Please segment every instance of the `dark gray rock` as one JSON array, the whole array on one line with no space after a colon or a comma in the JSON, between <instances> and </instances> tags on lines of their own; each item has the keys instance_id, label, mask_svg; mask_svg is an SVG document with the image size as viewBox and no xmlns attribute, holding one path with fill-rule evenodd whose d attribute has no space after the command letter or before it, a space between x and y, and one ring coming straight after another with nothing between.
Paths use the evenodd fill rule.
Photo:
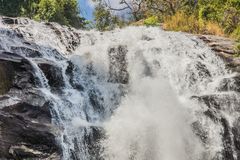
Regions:
<instances>
[{"instance_id":1,"label":"dark gray rock","mask_svg":"<svg viewBox=\"0 0 240 160\"><path fill-rule=\"evenodd\" d=\"M79 33L72 28L67 28L63 29L62 27L55 23L46 23L47 26L49 26L49 28L55 32L55 33L59 38L62 44L64 44L65 47L66 45L66 50L70 53L74 51L77 47L78 46L80 45L81 41L81 37L80 33Z\"/></svg>"},{"instance_id":2,"label":"dark gray rock","mask_svg":"<svg viewBox=\"0 0 240 160\"><path fill-rule=\"evenodd\" d=\"M127 70L128 63L127 60L126 55L128 51L126 46L120 46L122 45L114 47L109 48L108 53L109 58L110 62L109 75L109 82L118 83L127 84L129 80L129 74Z\"/></svg>"},{"instance_id":3,"label":"dark gray rock","mask_svg":"<svg viewBox=\"0 0 240 160\"><path fill-rule=\"evenodd\" d=\"M62 69L60 67L53 65L55 64L45 63L42 63L38 64L41 69L45 75L48 81L49 86L50 86L54 89L59 89L63 87L64 87L65 83L64 84L64 79L62 73Z\"/></svg>"},{"instance_id":4,"label":"dark gray rock","mask_svg":"<svg viewBox=\"0 0 240 160\"><path fill-rule=\"evenodd\" d=\"M11 48L12 52L20 54L27 57L35 58L39 58L43 57L43 56L39 51L28 47L24 47L20 46L21 47L17 46L12 46Z\"/></svg>"},{"instance_id":5,"label":"dark gray rock","mask_svg":"<svg viewBox=\"0 0 240 160\"><path fill-rule=\"evenodd\" d=\"M61 149L56 140L56 136L54 132L54 128L51 124L51 103L46 102L41 106L34 106L28 103L20 101L16 103L0 107L0 158L15 159L27 159L31 158L36 159L52 159L56 160L60 159L61 155ZM0 103L9 98L11 97L3 97L0 99Z\"/></svg>"},{"instance_id":6,"label":"dark gray rock","mask_svg":"<svg viewBox=\"0 0 240 160\"><path fill-rule=\"evenodd\" d=\"M65 74L69 77L69 81L71 85L74 89L76 89L80 91L84 91L84 87L82 85L82 83L81 85L77 79L76 81L76 78L74 74L75 71L76 73L76 69L80 70L70 61L68 61L68 66L65 72L67 73Z\"/></svg>"},{"instance_id":7,"label":"dark gray rock","mask_svg":"<svg viewBox=\"0 0 240 160\"><path fill-rule=\"evenodd\" d=\"M61 149L56 141L54 131L51 122L51 103L44 98L40 91L34 90L39 84L39 79L36 77L34 68L28 60L18 54L9 52L0 52L0 94L2 95L0 98L0 159L15 159L19 160L32 158L33 159L60 159L61 155ZM13 101L12 97L17 97L17 99Z\"/></svg>"},{"instance_id":8,"label":"dark gray rock","mask_svg":"<svg viewBox=\"0 0 240 160\"><path fill-rule=\"evenodd\" d=\"M240 75L238 75L228 78L226 78L222 79L218 88L219 91L233 91L240 92Z\"/></svg>"},{"instance_id":9,"label":"dark gray rock","mask_svg":"<svg viewBox=\"0 0 240 160\"><path fill-rule=\"evenodd\" d=\"M232 131L234 138L233 137L234 141L234 144L237 151L237 159L239 160L240 158L240 118L239 118L234 122L233 126Z\"/></svg>"},{"instance_id":10,"label":"dark gray rock","mask_svg":"<svg viewBox=\"0 0 240 160\"><path fill-rule=\"evenodd\" d=\"M34 70L28 60L16 54L8 52L0 52L0 67L1 72L0 74L2 75L0 84L2 84L0 88L4 88L0 92L4 93L4 91L7 91L11 88L9 87L20 88L27 88L36 86L38 82L35 78L34 74Z\"/></svg>"},{"instance_id":11,"label":"dark gray rock","mask_svg":"<svg viewBox=\"0 0 240 160\"><path fill-rule=\"evenodd\" d=\"M18 20L16 18L4 17L3 16L2 21L5 25L6 24L10 25L11 24L18 24Z\"/></svg>"},{"instance_id":12,"label":"dark gray rock","mask_svg":"<svg viewBox=\"0 0 240 160\"><path fill-rule=\"evenodd\" d=\"M200 35L199 38L209 45L212 49L214 51L219 54L223 53L232 55L232 54L236 53L234 51L234 47L235 43L231 39L223 37L211 35ZM224 54L223 55L224 57Z\"/></svg>"}]
</instances>

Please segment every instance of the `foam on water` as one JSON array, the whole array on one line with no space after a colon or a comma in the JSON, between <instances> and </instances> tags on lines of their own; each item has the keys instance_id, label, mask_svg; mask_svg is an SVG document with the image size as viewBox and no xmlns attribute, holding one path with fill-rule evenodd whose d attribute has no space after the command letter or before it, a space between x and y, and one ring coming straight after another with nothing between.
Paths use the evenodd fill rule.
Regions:
<instances>
[{"instance_id":1,"label":"foam on water","mask_svg":"<svg viewBox=\"0 0 240 160\"><path fill-rule=\"evenodd\" d=\"M63 160L73 159L86 160L94 159L119 160L216 160L223 160L223 151L226 146L223 141L224 126L207 116L206 112L213 109L216 116L227 120L231 127L239 115L237 108L239 94L233 91L220 91L219 87L223 79L236 76L225 69L224 62L211 51L204 43L193 36L188 34L164 31L158 28L148 27L130 27L102 33L95 31L74 31L81 34L80 44L73 54L66 56L66 59L56 59L47 47L51 47L62 53L66 53L65 39L60 40L59 36L42 23L32 22L19 30L25 33L32 33L32 37L25 38L34 42L42 47L43 58L50 60L57 67L61 68L64 85L59 93L54 92L44 84L48 82L41 69L34 64L37 76L41 79L41 90L47 99L53 103L52 111L53 121L60 129L58 140L63 148ZM195 99L210 95L219 96L220 111L214 109L213 103L209 106ZM74 88L71 83L67 71L69 61L74 64L72 81L83 86L82 90ZM28 59L32 63L36 63L35 59ZM13 41L6 40L6 46ZM61 32L69 32L65 27ZM235 150L233 144L230 149ZM56 29L61 26L55 25ZM15 44L19 44L17 39Z\"/></svg>"}]
</instances>

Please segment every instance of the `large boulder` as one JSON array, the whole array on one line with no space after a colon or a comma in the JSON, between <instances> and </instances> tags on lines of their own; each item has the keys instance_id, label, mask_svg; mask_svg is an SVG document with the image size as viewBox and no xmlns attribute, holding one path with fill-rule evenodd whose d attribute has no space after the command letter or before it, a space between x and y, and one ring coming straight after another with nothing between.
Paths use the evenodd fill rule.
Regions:
<instances>
[{"instance_id":1,"label":"large boulder","mask_svg":"<svg viewBox=\"0 0 240 160\"><path fill-rule=\"evenodd\" d=\"M44 106L33 106L29 104L21 102L13 105L7 106L0 110L0 139L1 137L0 144L0 158L19 159L25 159L34 158L43 159L53 157L60 159L59 154L60 150L55 140L55 135L51 131L50 122L51 124L51 115L49 109L49 103L44 104Z\"/></svg>"},{"instance_id":2,"label":"large boulder","mask_svg":"<svg viewBox=\"0 0 240 160\"><path fill-rule=\"evenodd\" d=\"M129 80L129 74L127 70L127 68L128 64L126 55L128 51L126 46L118 45L120 46L116 46L109 48L108 53L109 58L110 62L109 71L109 82L118 83L127 84Z\"/></svg>"},{"instance_id":3,"label":"large boulder","mask_svg":"<svg viewBox=\"0 0 240 160\"><path fill-rule=\"evenodd\" d=\"M56 160L61 158L61 150L56 140L55 130L52 124L51 108L52 104L46 99L41 91L37 89L40 85L39 79L36 75L36 70L29 60L22 56L22 54L17 54L19 50L15 50L16 53L0 51L0 159L14 159L18 160L27 159L52 159ZM29 51L30 57L34 57L38 52L33 52L27 48L20 48L24 51Z\"/></svg>"}]
</instances>

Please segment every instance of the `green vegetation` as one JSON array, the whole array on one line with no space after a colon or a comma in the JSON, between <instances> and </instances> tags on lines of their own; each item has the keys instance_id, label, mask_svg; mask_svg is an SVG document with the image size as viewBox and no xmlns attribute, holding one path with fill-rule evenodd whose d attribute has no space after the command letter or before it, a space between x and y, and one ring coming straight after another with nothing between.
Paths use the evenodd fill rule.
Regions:
<instances>
[{"instance_id":1,"label":"green vegetation","mask_svg":"<svg viewBox=\"0 0 240 160\"><path fill-rule=\"evenodd\" d=\"M1 0L0 3L0 14L3 15L13 17L22 16L31 18L37 20L43 20L49 22L56 22L61 24L66 25L72 26L76 28L80 28L84 27L85 24L85 20L81 17L79 15L79 10L77 0Z\"/></svg>"},{"instance_id":2,"label":"green vegetation","mask_svg":"<svg viewBox=\"0 0 240 160\"><path fill-rule=\"evenodd\" d=\"M97 29L101 31L109 30L115 28L116 23L117 25L118 18L115 16L111 15L110 11L106 9L103 5L99 4L97 5L99 6L96 6L94 14L95 18L95 24Z\"/></svg>"},{"instance_id":3,"label":"green vegetation","mask_svg":"<svg viewBox=\"0 0 240 160\"><path fill-rule=\"evenodd\" d=\"M104 31L114 29L116 27L121 27L125 25L124 21L119 18L118 16L111 14L111 13L110 9L106 8L102 3L98 3L95 8L94 14L95 26L99 31Z\"/></svg>"},{"instance_id":4,"label":"green vegetation","mask_svg":"<svg viewBox=\"0 0 240 160\"><path fill-rule=\"evenodd\" d=\"M105 9L107 9L109 13L116 12L120 11L128 14L124 20L128 24L138 25L157 26L163 24L164 29L178 31L182 31L199 34L211 34L231 37L240 41L240 0L130 0L128 1L124 0L120 0L119 8L114 8L108 3L104 0L95 0L104 5ZM105 26L109 25L114 21L106 21ZM99 16L95 13L95 17Z\"/></svg>"},{"instance_id":5,"label":"green vegetation","mask_svg":"<svg viewBox=\"0 0 240 160\"><path fill-rule=\"evenodd\" d=\"M104 31L113 29L116 27L121 27L127 25L135 25L158 26L162 25L167 30L181 31L199 34L212 34L230 37L240 41L240 0L119 0L119 6L116 8L112 7L108 0L93 0L96 4L94 15L95 16L94 23L87 24L92 28L93 26L100 31ZM60 23L60 24L72 26L77 28L81 28L85 27L87 23L83 18L79 16L79 12L77 0L0 0L0 14L8 16L22 16L29 17L36 20L41 20Z\"/></svg>"},{"instance_id":6,"label":"green vegetation","mask_svg":"<svg viewBox=\"0 0 240 160\"><path fill-rule=\"evenodd\" d=\"M238 56L240 56L240 43L237 43L234 50L235 50L235 54Z\"/></svg>"},{"instance_id":7,"label":"green vegetation","mask_svg":"<svg viewBox=\"0 0 240 160\"><path fill-rule=\"evenodd\" d=\"M148 26L155 26L159 25L159 21L157 16L151 16L149 17L144 20L144 24Z\"/></svg>"}]
</instances>

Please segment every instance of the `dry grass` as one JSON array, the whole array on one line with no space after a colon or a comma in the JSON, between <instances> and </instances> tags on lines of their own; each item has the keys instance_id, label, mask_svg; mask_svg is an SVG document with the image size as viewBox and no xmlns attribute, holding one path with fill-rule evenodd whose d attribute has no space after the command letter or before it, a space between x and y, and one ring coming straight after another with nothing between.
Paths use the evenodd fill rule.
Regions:
<instances>
[{"instance_id":1,"label":"dry grass","mask_svg":"<svg viewBox=\"0 0 240 160\"><path fill-rule=\"evenodd\" d=\"M224 36L224 32L222 28L217 24L212 22L207 22L205 26L207 34L216 35L220 36Z\"/></svg>"},{"instance_id":2,"label":"dry grass","mask_svg":"<svg viewBox=\"0 0 240 160\"><path fill-rule=\"evenodd\" d=\"M182 12L179 12L174 15L175 16L167 17L164 19L164 23L163 28L167 30L180 31L194 33L200 33L202 28L202 26L200 22L192 15L193 16L189 16Z\"/></svg>"},{"instance_id":3,"label":"dry grass","mask_svg":"<svg viewBox=\"0 0 240 160\"><path fill-rule=\"evenodd\" d=\"M216 23L212 22L206 22L199 20L198 19L198 18L193 15L189 16L182 12L179 12L174 15L175 16L167 17L165 18L163 27L165 30L180 31L198 34L209 34L221 36L224 36L224 32L222 28Z\"/></svg>"}]
</instances>

